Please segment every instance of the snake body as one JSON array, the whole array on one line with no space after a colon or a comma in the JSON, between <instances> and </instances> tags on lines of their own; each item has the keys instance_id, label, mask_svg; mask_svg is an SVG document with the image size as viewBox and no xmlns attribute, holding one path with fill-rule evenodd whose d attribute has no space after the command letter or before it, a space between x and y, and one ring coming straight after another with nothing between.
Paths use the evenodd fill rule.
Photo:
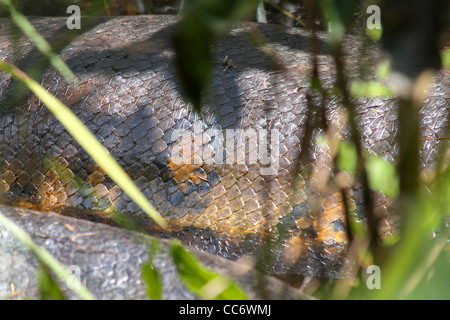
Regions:
<instances>
[{"instance_id":1,"label":"snake body","mask_svg":"<svg viewBox=\"0 0 450 320\"><path fill-rule=\"evenodd\" d=\"M200 247L230 257L239 256L241 250L254 250L252 239L259 238L269 230L285 230L290 237L276 253L276 260L282 260L274 273L282 273L295 262L306 273L326 273L341 261L348 243L342 194L325 183L333 176L331 150L317 145L312 152L313 171L308 173L296 171L301 139L304 135L311 68L310 35L307 31L272 25L241 24L231 29L213 50L217 61L201 115L196 114L183 97L176 71L175 54L170 44L177 18L169 16L138 16L109 19L82 33L66 46L60 55L77 76L77 84L69 85L54 69L47 69L41 81L44 87L68 106L88 127L122 166L155 207L169 222L174 234ZM14 105L16 109L0 116L0 193L15 204L46 211L66 212L76 207L98 213L111 205L152 229L151 224L136 204L114 184L34 96ZM360 98L355 100L364 147L390 161L398 154L395 100L385 98ZM441 71L436 77L422 111L424 143L422 154L424 168L430 166L436 155L436 147L445 127L449 103L449 72ZM227 132L266 133L278 132L279 141L276 149L266 149L269 161L260 152L255 162L235 161L239 155L233 148L217 151L217 143ZM32 65L38 55L29 40L4 33L0 37L0 57L23 67ZM326 88L332 86L335 76L332 59L326 52L326 36L319 33L319 74ZM336 137L346 136L345 116L336 99L326 104L327 116ZM32 20L37 29L48 39L54 39L65 24L65 18L41 18ZM354 75L362 42L350 36L345 43L349 73ZM382 233L391 233L389 199L382 198L375 203ZM15 86L10 76L2 74L0 81L0 103L7 105L14 95ZM255 32L267 39L267 43L256 49L247 33ZM256 145L249 143L240 155L249 157ZM358 210L356 194L350 201L352 210ZM220 153L227 159L223 163L212 157ZM2 30L12 25L7 20L1 20ZM176 162L175 156L188 161L184 163ZM266 170L272 165L276 168L274 172ZM181 136L189 140L180 144Z\"/></svg>"},{"instance_id":2,"label":"snake body","mask_svg":"<svg viewBox=\"0 0 450 320\"><path fill-rule=\"evenodd\" d=\"M153 244L155 238L102 224L60 215L50 212L38 212L28 209L0 206L0 212L29 234L38 245L44 248L54 256L65 266L70 274L79 278L96 299L106 300L117 299L147 299L146 284L142 278L142 266L148 261L151 254L153 266L159 271L161 283L161 297L166 300L189 300L198 298L183 285L172 258L168 241L158 238L158 249ZM38 279L39 263L30 250L2 225L0 225L0 299L40 298ZM270 299L310 299L311 297L273 277L255 270L241 262L234 261L190 247L189 249L206 267L231 278L239 284L251 299L265 298ZM67 283L59 281L60 288L67 299L79 299L76 293L68 287ZM258 290L259 281L264 281L264 291Z\"/></svg>"}]
</instances>

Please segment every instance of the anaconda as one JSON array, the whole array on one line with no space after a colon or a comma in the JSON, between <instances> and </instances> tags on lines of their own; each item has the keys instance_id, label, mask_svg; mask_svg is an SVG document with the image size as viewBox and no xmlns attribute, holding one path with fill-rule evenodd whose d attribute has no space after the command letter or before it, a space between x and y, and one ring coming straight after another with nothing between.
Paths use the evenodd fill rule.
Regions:
<instances>
[{"instance_id":1,"label":"anaconda","mask_svg":"<svg viewBox=\"0 0 450 320\"><path fill-rule=\"evenodd\" d=\"M213 50L217 61L209 89L205 94L203 114L196 114L183 96L175 65L175 54L171 46L176 18L169 16L142 16L108 19L77 37L63 49L60 56L76 74L78 82L71 86L53 69L47 69L41 81L43 86L62 101L80 118L124 168L155 207L171 225L171 233L196 246L233 258L255 250L259 239L268 231L283 231L287 237L280 250L272 253L277 263L270 271L281 274L295 265L296 271L308 274L330 274L341 264L348 242L342 194L327 183L333 178L332 157L328 148L317 144L312 152L312 171L298 171L298 158L307 117L311 68L310 35L308 31L278 26L244 23L233 27ZM132 217L147 230L154 230L150 221L79 146L36 97L30 96L0 117L0 190L5 201L46 211L69 212L74 208L99 212L111 206ZM394 98L359 98L355 101L364 148L393 161L398 153L396 139L398 125ZM430 166L436 155L436 148L447 122L450 80L448 71L441 71L436 76L422 111L424 143L422 150L422 166ZM28 39L4 33L0 37L0 57L24 68L33 64L38 55ZM347 137L346 118L337 98L331 99L325 107L333 137ZM326 36L319 33L319 74L326 87L331 87L335 79L333 60L327 53ZM344 44L349 75L355 76L363 44L355 37L349 37ZM375 203L382 234L392 233L393 219L389 210L389 200L380 195ZM41 18L32 21L46 38L53 39L65 24L65 18ZM1 103L8 106L14 99L16 86L9 75L3 74L0 80ZM350 210L358 211L359 202L357 189L348 197ZM248 32L264 37L267 43L257 48L252 42ZM375 45L370 54L371 64L381 56ZM8 29L12 24L7 20L1 20L2 29Z\"/></svg>"},{"instance_id":2,"label":"anaconda","mask_svg":"<svg viewBox=\"0 0 450 320\"><path fill-rule=\"evenodd\" d=\"M152 264L159 272L161 283L161 298L167 300L187 300L196 299L195 295L184 286L177 273L177 269L170 252L170 246L167 240L158 238L158 247L152 246L153 237L89 221L64 216L50 212L36 212L28 209L0 206L0 212L29 234L37 244L44 248L58 259L74 277L78 277L96 299L148 299L145 283L142 276L142 267L152 255ZM29 249L4 227L0 224L0 299L40 298L38 278L39 263ZM188 248L206 267L235 280L251 299L265 298L270 299L310 299L311 297L275 278L252 269L251 266L202 251ZM78 299L77 294L67 284L58 281L66 299ZM264 281L264 290L256 290L259 281Z\"/></svg>"}]
</instances>

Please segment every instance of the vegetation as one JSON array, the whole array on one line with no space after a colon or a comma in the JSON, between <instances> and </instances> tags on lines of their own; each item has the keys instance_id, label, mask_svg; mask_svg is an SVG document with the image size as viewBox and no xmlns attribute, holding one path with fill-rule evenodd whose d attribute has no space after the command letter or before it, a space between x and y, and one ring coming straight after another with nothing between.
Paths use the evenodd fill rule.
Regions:
<instances>
[{"instance_id":1,"label":"vegetation","mask_svg":"<svg viewBox=\"0 0 450 320\"><path fill-rule=\"evenodd\" d=\"M304 1L308 12L306 26L314 31L319 28L315 21L321 21L323 26L329 26L330 49L335 61L337 76L335 87L331 90L325 90L320 82L316 64L311 79L311 89L320 95L338 97L348 112L351 135L350 141L340 141L336 161L337 169L359 178L362 184L368 225L363 232L353 229L352 252L358 252L351 257L359 267L353 280L335 280L332 284L317 290L317 296L323 298L413 299L440 298L447 299L450 295L448 286L450 282L448 269L450 256L448 219L450 203L450 169L445 154L447 144L443 143L442 152L432 179L421 181L419 170L419 154L420 142L418 132L419 118L415 111L420 103L416 96L422 88L417 80L426 68L410 78L415 87L406 95L398 96L400 129L400 157L396 163L389 163L379 157L369 155L363 150L352 98L358 96L397 95L378 81L348 81L342 62L342 42L349 27L354 20L355 13L362 15L357 9L365 6L359 1ZM189 0L175 42L179 72L186 94L197 110L201 109L201 97L208 84L213 62L209 49L231 24L251 15L259 4L259 0ZM4 61L0 61L0 67L25 83L31 91L38 96L74 136L85 149L132 198L154 219L163 226L164 221L143 197L131 181L123 175L121 170L86 129L68 113L67 108L21 71ZM177 242L172 242L171 251L180 276L190 289L204 299L245 299L245 294L231 280L207 270ZM371 194L378 189L397 201L401 228L400 238L383 243L377 237L372 221L376 219L372 210ZM0 215L0 221L30 247L44 265L64 281L68 276L58 262L35 244L6 218ZM148 296L153 299L161 299L161 285L158 272L152 265L150 256L149 262L143 266L143 277L148 285ZM377 264L382 272L380 290L368 290L366 266ZM61 297L58 289L45 289L56 285L43 267L42 276L42 297ZM20 14L15 11L8 0L0 0L9 9L13 18L30 35L29 26ZM62 63L44 46L43 50L62 74L69 74ZM449 50L442 52L442 63L448 67ZM93 298L81 285L82 290L76 293L83 298ZM393 32L388 28L384 28L383 33ZM324 143L334 143L324 138ZM385 64L381 69L386 74Z\"/></svg>"}]
</instances>

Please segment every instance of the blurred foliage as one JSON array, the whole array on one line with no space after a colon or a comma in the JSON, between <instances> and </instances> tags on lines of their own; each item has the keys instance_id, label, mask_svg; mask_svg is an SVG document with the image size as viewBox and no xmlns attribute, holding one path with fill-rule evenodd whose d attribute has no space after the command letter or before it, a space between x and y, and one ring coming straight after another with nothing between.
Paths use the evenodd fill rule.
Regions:
<instances>
[{"instance_id":1,"label":"blurred foliage","mask_svg":"<svg viewBox=\"0 0 450 320\"><path fill-rule=\"evenodd\" d=\"M450 69L450 49L449 49L442 51L442 64L444 68Z\"/></svg>"},{"instance_id":2,"label":"blurred foliage","mask_svg":"<svg viewBox=\"0 0 450 320\"><path fill-rule=\"evenodd\" d=\"M450 204L450 169L446 161L440 161L437 173L432 181L421 184L405 197L405 186L398 181L407 174L403 169L376 156L369 156L361 151L360 141L340 143L337 161L339 168L353 174L359 174L361 160L367 172L370 191L383 190L386 195L401 199L400 213L402 230L400 240L388 247L380 247L364 235L357 237L365 245L360 245L361 252L358 257L361 268L352 282L335 281L331 286L331 290L323 297L396 299L415 298L449 298L449 261L450 257L448 217ZM212 66L211 47L232 23L253 15L259 0L193 0L188 2L174 42L177 53L177 64L185 93L197 111L201 109L202 93L209 85ZM189 288L202 298L231 299L244 299L246 294L228 279L204 268L196 259L177 242L172 242L171 251L180 276ZM404 70L410 77L430 66L435 67L436 45L430 45L422 50L421 61L405 59L404 48L393 44L407 39L409 48L416 48L435 36L440 29L431 29L432 34L422 34L415 36L408 28L394 29L403 21L401 13L396 12L395 18L380 31L383 40L394 61L393 70ZM345 72L340 66L342 39L348 31L356 14L368 1L319 0L321 16L317 16L329 33L331 51L336 61L338 72ZM338 94L345 97L349 92L356 96L393 96L392 92L379 81L347 83L344 75L336 85L338 89L327 92L330 96ZM363 267L369 261L381 262L382 278L381 290L369 290L366 286ZM148 285L150 298L157 299L161 297L161 289L158 284L160 280L150 258L143 268L143 277ZM428 10L420 12L421 5L417 1L407 2L390 0L395 4L409 7L403 14L415 17L428 13L420 23L430 23L435 13ZM116 1L83 1L84 9L111 14L124 11L115 8ZM390 68L385 65L379 71L379 79L384 79L389 73ZM26 12L33 7L23 0L15 3ZM444 65L449 65L448 49L441 57ZM58 293L51 289L43 293L43 297L50 295L58 298ZM137 6L129 5L124 12L139 12ZM351 98L347 96L346 107L352 112ZM419 182L418 170L408 173ZM401 156L405 158L419 157L415 152ZM410 70L405 62L418 63ZM64 10L66 1L61 0L61 5ZM411 101L406 101L405 106L412 106ZM400 60L402 68L396 69ZM306 6L313 1L304 1ZM441 14L434 19L440 21ZM399 148L404 148L402 140ZM373 0L368 3L379 3ZM412 19L412 23L420 21ZM350 121L356 120L350 116Z\"/></svg>"},{"instance_id":3,"label":"blurred foliage","mask_svg":"<svg viewBox=\"0 0 450 320\"><path fill-rule=\"evenodd\" d=\"M116 176L122 172L109 155L105 153L104 149L81 122L71 113L67 106L63 105L60 101L51 95L37 83L16 67L0 60L0 68L9 73L22 82L47 106L74 137L85 149L119 185L122 185L123 190L130 193L130 197L135 199L137 203L143 206L143 210L153 216L160 225L164 226L164 221L147 201L138 201L139 191L126 175ZM195 257L184 249L178 244L172 243L172 253L181 277L193 291L203 298L232 299L230 298L245 299L246 297L242 290L230 279L214 273L205 268L197 261ZM49 270L51 270L63 280L67 282L70 276L62 265L48 252L34 243L30 237L26 234L11 221L0 214L0 223L12 232L36 254L42 265L38 273L40 293L42 299L60 299L64 298L57 284ZM158 270L153 266L153 253L157 251L158 243L152 242L148 261L142 265L142 277L147 286L147 294L152 300L162 299L162 285ZM81 298L92 299L91 293L78 282L75 290ZM15 22L23 29L30 26L27 20L23 16ZM6 0L2 0L13 14L18 14L10 3Z\"/></svg>"},{"instance_id":4,"label":"blurred foliage","mask_svg":"<svg viewBox=\"0 0 450 320\"><path fill-rule=\"evenodd\" d=\"M375 191L382 191L387 197L397 198L399 191L399 180L396 171L395 167L395 163L389 162L378 156L372 156L367 157L366 163L366 167L369 175L369 181L371 189Z\"/></svg>"},{"instance_id":5,"label":"blurred foliage","mask_svg":"<svg viewBox=\"0 0 450 320\"><path fill-rule=\"evenodd\" d=\"M360 296L385 299L406 298L417 295L416 286L435 268L440 270L446 269L435 265L438 256L448 264L448 248L445 253L442 242L447 243L448 235L446 231L436 235L436 239L430 242L430 234L441 224L445 224L445 217L449 214L438 198L434 202L427 196L414 193L418 196L411 198L402 198L402 202L407 202L398 213L402 220L401 240L395 237L381 247L370 239L362 241L368 246L357 258L382 263L383 277L382 290L375 293L367 289L363 280L358 277L344 290L345 294L333 295L338 298L355 297L356 291ZM177 36L177 51L180 61L179 65L182 72L182 82L194 106L201 105L201 94L209 80L211 58L207 52L214 38L214 30L223 30L221 23L218 29L216 20L209 21L209 12L196 9L195 14L187 12L181 28ZM394 92L378 80L347 82L342 64L342 40L348 31L356 8L367 2L355 1L322 0L320 3L322 18L329 34L331 51L336 61L338 72L337 90L331 90L327 93L331 96L341 93L346 107L350 114L350 122L353 126L352 134L358 134L356 121L352 114L354 107L348 93L348 89L355 96L396 96ZM406 192L400 186L399 177L409 174L402 171L396 171L402 167L375 156L369 155L362 151L358 135L351 143L341 142L338 162L342 169L359 175L360 163L364 164L364 171L367 176L366 195L378 190L395 199ZM206 42L201 42L201 36L196 40L202 44L194 48L190 45L197 43L193 34L200 30L209 30L205 36ZM378 70L378 77L382 79L388 75L390 69L385 62ZM434 194L439 194L443 192L437 185L432 188ZM419 179L418 171L410 173L410 179ZM431 228L425 228L424 221L434 221ZM405 159L417 157L418 153L405 154ZM436 250L440 253L430 257L425 253ZM449 291L447 290L441 297L448 297ZM366 215L369 219L373 212L368 211ZM363 273L363 261L355 263L361 263L361 273ZM182 68L189 61L189 68ZM222 21L227 22L227 18L222 16ZM403 105L410 105L407 100ZM381 37L379 32L375 38ZM182 52L188 49L190 53ZM415 267L421 265L421 270ZM336 286L342 285L337 281ZM390 32L389 28L383 32ZM450 197L442 195L444 199ZM405 146L399 145L402 150ZM376 217L371 218L376 222ZM200 70L196 70L196 64ZM187 49L185 44L189 44Z\"/></svg>"},{"instance_id":6,"label":"blurred foliage","mask_svg":"<svg viewBox=\"0 0 450 320\"><path fill-rule=\"evenodd\" d=\"M180 277L187 287L201 298L203 299L210 300L214 299L217 300L247 300L247 296L238 285L237 285L229 278L214 272L202 266L194 256L188 251L176 240L171 240L171 252Z\"/></svg>"},{"instance_id":7,"label":"blurred foliage","mask_svg":"<svg viewBox=\"0 0 450 320\"><path fill-rule=\"evenodd\" d=\"M357 163L356 158L357 160L357 154L355 146L352 143L344 141L340 141L337 157L337 164L341 170L347 171L347 172L351 174L355 174L356 172Z\"/></svg>"},{"instance_id":8,"label":"blurred foliage","mask_svg":"<svg viewBox=\"0 0 450 320\"><path fill-rule=\"evenodd\" d=\"M372 81L353 81L350 86L350 91L352 96L357 97L393 97L394 95L393 91L388 87L382 83L378 81Z\"/></svg>"},{"instance_id":9,"label":"blurred foliage","mask_svg":"<svg viewBox=\"0 0 450 320\"><path fill-rule=\"evenodd\" d=\"M38 280L40 295L40 300L66 300L59 286L50 271L48 267L41 263L39 267L38 274Z\"/></svg>"},{"instance_id":10,"label":"blurred foliage","mask_svg":"<svg viewBox=\"0 0 450 320\"><path fill-rule=\"evenodd\" d=\"M174 46L177 53L176 60L179 74L186 96L192 103L195 110L200 111L202 93L207 89L210 79L213 61L211 53L211 48L219 36L223 34L232 23L247 17L255 11L259 3L259 0L193 0L187 2L184 12L183 19L177 27L177 31L174 41Z\"/></svg>"},{"instance_id":11,"label":"blurred foliage","mask_svg":"<svg viewBox=\"0 0 450 320\"><path fill-rule=\"evenodd\" d=\"M159 248L159 242L155 239L150 243L149 257L147 261L142 266L142 278L145 283L147 287L147 296L152 300L161 300L162 298L163 286L161 277L158 269L154 266L153 262L153 258L154 254L158 252Z\"/></svg>"}]
</instances>

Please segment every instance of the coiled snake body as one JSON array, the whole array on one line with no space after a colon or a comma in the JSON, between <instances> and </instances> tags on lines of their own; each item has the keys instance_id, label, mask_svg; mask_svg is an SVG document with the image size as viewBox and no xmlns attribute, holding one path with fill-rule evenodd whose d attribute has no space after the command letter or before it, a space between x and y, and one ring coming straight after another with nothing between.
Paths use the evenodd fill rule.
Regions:
<instances>
[{"instance_id":1,"label":"coiled snake body","mask_svg":"<svg viewBox=\"0 0 450 320\"><path fill-rule=\"evenodd\" d=\"M332 176L332 158L327 147L315 146L312 159L314 168L310 174L296 172L297 162L306 119L311 58L309 32L269 25L242 24L232 29L214 50L217 61L202 116L194 114L180 92L175 67L175 55L170 45L175 17L121 17L108 20L85 32L65 47L60 56L79 78L77 84L70 85L53 69L46 71L42 81L43 86L65 103L91 130L123 167L155 207L171 224L173 232L187 241L229 257L238 256L244 247L252 249L252 239L261 237L266 230L285 230L290 237L275 256L281 261L274 272L281 273L292 266L292 261L306 273L325 273L341 260L348 242L341 194L323 182ZM0 116L0 190L5 200L42 210L64 212L74 207L100 211L111 206L139 220L142 225L148 223L143 213L101 170L36 98L31 97L14 112ZM397 154L395 101L383 98L361 98L356 101L363 147L392 161ZM432 163L439 138L445 125L449 99L449 73L443 70L436 78L423 109L423 135L430 138L425 140L422 157L424 168ZM278 133L279 143L264 155L259 153L255 161L236 161L239 155L234 146L217 151L218 141L229 132L261 135L264 131L275 142L274 132ZM32 64L35 53L28 40L20 38L14 52L13 37L4 33L0 38L0 57L23 67ZM325 86L330 87L334 80L334 70L331 57L326 54L326 37L320 34L319 71ZM326 106L327 116L335 136L346 136L345 117L337 101L329 101ZM38 29L46 38L52 38L65 23L64 18L46 18L33 20ZM391 226L388 200L377 200L375 211L380 215L380 230L389 234ZM354 37L346 41L347 64L353 72L362 44ZM0 80L0 103L10 102L14 86L10 76L3 74ZM268 39L268 43L257 50L246 33L254 29ZM258 143L246 145L241 156L248 156L260 145L259 140L250 140ZM185 165L174 160L175 154L189 160ZM220 152L228 162L220 163L214 156ZM352 211L358 209L358 200L353 197ZM250 239L246 246L240 246L243 239ZM189 137L184 145L180 143L182 137ZM2 26L10 26L10 22L2 20ZM266 171L273 165L275 172Z\"/></svg>"}]
</instances>

